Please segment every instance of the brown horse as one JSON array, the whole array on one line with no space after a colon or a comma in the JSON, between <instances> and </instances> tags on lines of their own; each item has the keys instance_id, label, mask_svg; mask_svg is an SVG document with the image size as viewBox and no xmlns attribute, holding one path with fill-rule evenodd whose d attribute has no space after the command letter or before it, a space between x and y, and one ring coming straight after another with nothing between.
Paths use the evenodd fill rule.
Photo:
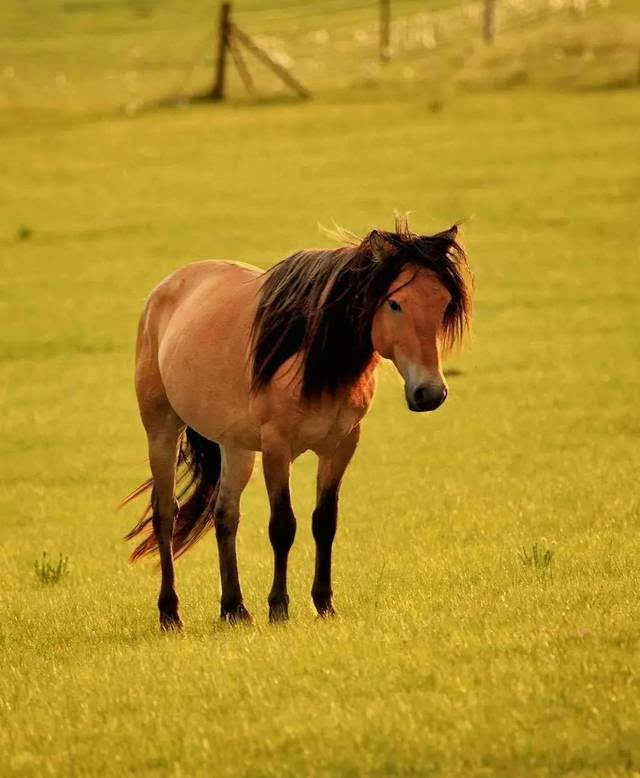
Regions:
<instances>
[{"instance_id":1,"label":"brown horse","mask_svg":"<svg viewBox=\"0 0 640 778\"><path fill-rule=\"evenodd\" d=\"M161 627L173 630L181 626L174 583L174 559L188 549L209 527L215 526L221 578L221 617L231 622L251 620L244 604L237 571L236 546L240 497L252 473L256 451L260 451L271 510L269 533L275 559L273 583L268 599L270 621L288 618L287 559L296 531L289 486L290 463L308 449L318 454L317 501L311 524L317 552L311 597L320 616L332 615L331 553L337 522L338 494L343 474L357 446L360 424L374 396L376 368L381 357L392 360L404 379L407 404L412 411L431 411L440 406L448 395L440 364L441 352L461 338L470 320L471 292L466 255L456 239L457 227L428 237L412 234L404 221L396 223L396 232L373 231L361 242L333 250L309 250L292 255L266 272L230 262L205 261L191 264L173 273L153 290L145 306L138 329L135 381L141 417L147 434L152 478L126 498L126 502L152 486L152 498L143 517L126 538L130 539L152 526L132 554L132 560L158 550L162 577L158 603Z\"/></svg>"}]
</instances>

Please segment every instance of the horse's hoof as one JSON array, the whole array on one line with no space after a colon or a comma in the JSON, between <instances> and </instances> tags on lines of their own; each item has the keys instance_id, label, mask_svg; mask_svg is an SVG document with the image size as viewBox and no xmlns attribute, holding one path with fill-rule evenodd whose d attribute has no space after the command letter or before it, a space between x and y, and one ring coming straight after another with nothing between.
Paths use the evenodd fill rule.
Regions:
<instances>
[{"instance_id":1,"label":"horse's hoof","mask_svg":"<svg viewBox=\"0 0 640 778\"><path fill-rule=\"evenodd\" d=\"M287 621L289 617L288 614L288 604L283 602L283 603L270 604L269 609L269 620L271 623L275 623Z\"/></svg>"},{"instance_id":2,"label":"horse's hoof","mask_svg":"<svg viewBox=\"0 0 640 778\"><path fill-rule=\"evenodd\" d=\"M317 606L317 614L319 619L323 619L336 617L337 615L336 611L331 603L327 605L323 606Z\"/></svg>"},{"instance_id":3,"label":"horse's hoof","mask_svg":"<svg viewBox=\"0 0 640 778\"><path fill-rule=\"evenodd\" d=\"M183 627L183 623L177 613L164 613L160 612L160 626L162 631L167 632L180 632Z\"/></svg>"},{"instance_id":4,"label":"horse's hoof","mask_svg":"<svg viewBox=\"0 0 640 778\"><path fill-rule=\"evenodd\" d=\"M239 605L230 609L221 609L221 614L220 619L230 624L252 624L253 620L251 615L242 603Z\"/></svg>"},{"instance_id":5,"label":"horse's hoof","mask_svg":"<svg viewBox=\"0 0 640 778\"><path fill-rule=\"evenodd\" d=\"M336 612L333 606L331 594L322 594L318 593L314 594L312 592L312 598L319 618L324 618L336 616Z\"/></svg>"}]
</instances>

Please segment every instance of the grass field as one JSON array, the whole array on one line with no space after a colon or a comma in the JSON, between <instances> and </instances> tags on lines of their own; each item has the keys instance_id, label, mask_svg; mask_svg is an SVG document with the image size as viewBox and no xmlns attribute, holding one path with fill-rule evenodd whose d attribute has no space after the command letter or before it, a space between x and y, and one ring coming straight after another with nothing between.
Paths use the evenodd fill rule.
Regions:
<instances>
[{"instance_id":1,"label":"grass field","mask_svg":"<svg viewBox=\"0 0 640 778\"><path fill-rule=\"evenodd\" d=\"M631 55L640 38L632 3L618 3L583 20L564 18L506 36L493 52L471 51L466 61L426 59L419 90L406 80L332 91L325 85L311 101L252 103L239 95L228 104L122 113L108 87L99 112L103 52L88 53L81 83L93 86L93 103L81 88L58 107L43 77L65 61L74 73L74 36L54 27L60 5L48 3L26 23L18 2L11 5L12 37L3 41L4 72L13 67L12 85L1 90L2 163L1 298L2 489L0 493L0 774L10 776L447 776L619 776L640 774L639 469L640 104ZM159 635L155 604L159 576L152 563L131 567L121 538L137 517L136 506L117 514L117 501L147 475L145 443L132 390L133 342L137 316L148 290L170 270L192 259L225 256L266 266L300 247L328 243L316 225L338 223L356 231L390 226L393 208L413 211L413 227L428 233L473 215L463 228L477 283L474 337L450 362L450 398L438 413L419 416L406 411L400 379L387 367L357 455L345 479L335 557L336 621L318 622L311 607L313 458L305 455L294 466L293 488L299 529L291 560L291 622L269 627L265 609L271 569L266 500L258 467L244 496L239 548L242 582L256 625L237 629L218 623L216 545L210 536L177 565L185 629L181 636ZM57 584L40 584L33 570L43 551L69 556L69 574ZM525 564L534 547L554 552L550 567ZM116 26L102 33L119 51L132 35ZM34 50L29 92L14 84ZM109 27L98 2L83 23Z\"/></svg>"}]
</instances>

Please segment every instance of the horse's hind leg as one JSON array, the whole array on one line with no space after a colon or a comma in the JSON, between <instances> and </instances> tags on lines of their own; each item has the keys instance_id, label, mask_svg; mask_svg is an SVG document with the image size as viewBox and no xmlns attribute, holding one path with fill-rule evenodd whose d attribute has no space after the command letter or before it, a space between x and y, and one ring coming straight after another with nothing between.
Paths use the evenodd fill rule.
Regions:
<instances>
[{"instance_id":1,"label":"horse's hind leg","mask_svg":"<svg viewBox=\"0 0 640 778\"><path fill-rule=\"evenodd\" d=\"M221 586L221 618L230 622L251 621L251 616L244 606L238 573L236 553L236 537L240 516L239 507L241 495L252 474L255 458L255 452L222 445L222 467L219 491L214 511L214 520L219 558Z\"/></svg>"},{"instance_id":2,"label":"horse's hind leg","mask_svg":"<svg viewBox=\"0 0 640 778\"><path fill-rule=\"evenodd\" d=\"M178 599L175 589L172 543L175 517L177 510L175 495L175 474L177 454L177 446L182 427L180 420L172 414L173 418L166 419L162 425L147 431L148 439L150 465L154 481L152 500L152 524L159 551L161 571L161 586L158 601L160 624L164 630L179 629L183 626L178 613Z\"/></svg>"},{"instance_id":3,"label":"horse's hind leg","mask_svg":"<svg viewBox=\"0 0 640 778\"><path fill-rule=\"evenodd\" d=\"M135 382L140 414L147 436L150 466L153 479L153 489L151 501L152 515L152 524L159 552L162 578L158 603L161 627L165 629L180 629L181 623L178 613L178 600L175 590L172 546L173 532L177 506L175 498L175 485L178 442L184 425L171 407L163 386L157 360L157 346L148 329L147 315L141 321L138 335Z\"/></svg>"}]
</instances>

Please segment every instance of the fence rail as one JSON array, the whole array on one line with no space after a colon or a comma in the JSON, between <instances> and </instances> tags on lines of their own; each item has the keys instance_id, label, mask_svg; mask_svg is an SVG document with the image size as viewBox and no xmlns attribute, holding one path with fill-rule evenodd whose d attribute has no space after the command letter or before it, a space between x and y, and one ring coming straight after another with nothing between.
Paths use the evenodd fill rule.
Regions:
<instances>
[{"instance_id":1,"label":"fence rail","mask_svg":"<svg viewBox=\"0 0 640 778\"><path fill-rule=\"evenodd\" d=\"M255 0L234 0L230 20L240 35L233 36L225 59L227 93L238 96L249 90L255 95L273 95L292 90L281 78L286 72L301 88L317 94L323 91L357 87L402 78L428 78L441 50L446 58L457 50L470 51L497 37L504 31L527 27L565 11L577 16L610 5L608 0L430 0L428 11L425 0L321 0L257 7ZM164 100L190 100L193 96L219 94L214 76L218 62L215 9L209 0L194 0L187 6L177 0L145 5L148 15L139 14L140 3L105 3L96 11L96 3L85 0L59 6L47 25L33 17L18 0L8 0L13 3L0 61L0 112L80 112L122 109L131 114ZM494 12L490 34L486 30L488 2ZM638 60L638 48L633 59L634 78Z\"/></svg>"},{"instance_id":2,"label":"fence rail","mask_svg":"<svg viewBox=\"0 0 640 778\"><path fill-rule=\"evenodd\" d=\"M270 14L257 11L238 13L239 22L274 59L291 70L313 90L318 85L347 86L378 77L384 72L382 66L392 60L408 61L452 41L467 44L475 40L493 43L502 30L535 23L565 10L584 15L589 9L609 6L610 0L478 0L474 2L454 3L435 11L425 11L423 3L394 2L387 0L349 5L337 0L332 13L306 6L298 6L295 12L289 9Z\"/></svg>"}]
</instances>

